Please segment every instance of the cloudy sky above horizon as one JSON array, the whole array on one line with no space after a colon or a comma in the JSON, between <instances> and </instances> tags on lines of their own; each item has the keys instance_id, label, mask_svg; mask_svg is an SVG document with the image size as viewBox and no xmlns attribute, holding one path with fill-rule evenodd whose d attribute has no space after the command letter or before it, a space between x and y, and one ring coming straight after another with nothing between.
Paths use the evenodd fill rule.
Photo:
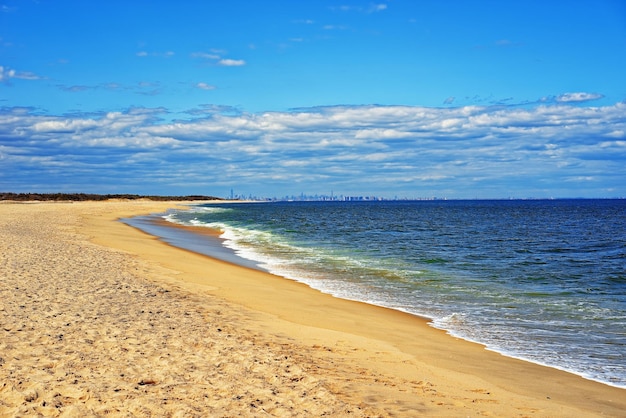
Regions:
<instances>
[{"instance_id":1,"label":"cloudy sky above horizon","mask_svg":"<svg viewBox=\"0 0 626 418\"><path fill-rule=\"evenodd\" d=\"M358 1L118 1L17 0L0 2L0 191L229 195L231 188L238 194L270 197L301 194L370 195L396 197L500 198L505 197L626 197L626 3L620 0L555 2L535 1L424 1L400 0Z\"/></svg>"}]
</instances>

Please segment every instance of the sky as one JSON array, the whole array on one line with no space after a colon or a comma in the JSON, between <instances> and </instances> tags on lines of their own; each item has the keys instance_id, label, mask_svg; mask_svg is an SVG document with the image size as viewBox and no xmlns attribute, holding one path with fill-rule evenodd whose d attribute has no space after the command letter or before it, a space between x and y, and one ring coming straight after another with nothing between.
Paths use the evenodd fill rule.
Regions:
<instances>
[{"instance_id":1,"label":"sky","mask_svg":"<svg viewBox=\"0 0 626 418\"><path fill-rule=\"evenodd\" d=\"M0 191L114 193L176 195L203 194L224 197L231 195L278 197L305 194L415 198L507 198L626 197L626 0L557 1L401 0L274 0L136 1L0 0Z\"/></svg>"}]
</instances>

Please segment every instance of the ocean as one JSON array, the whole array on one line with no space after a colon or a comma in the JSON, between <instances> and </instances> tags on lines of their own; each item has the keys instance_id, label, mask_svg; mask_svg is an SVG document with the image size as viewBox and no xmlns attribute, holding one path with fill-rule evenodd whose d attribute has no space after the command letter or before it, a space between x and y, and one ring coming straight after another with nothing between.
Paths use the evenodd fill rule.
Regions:
<instances>
[{"instance_id":1,"label":"ocean","mask_svg":"<svg viewBox=\"0 0 626 418\"><path fill-rule=\"evenodd\" d=\"M156 225L146 216L125 221L175 245L302 282L337 297L366 302L430 318L432 326L446 330L452 335L483 344L489 349L505 355L568 371L609 385L626 388L626 200L580 200L409 201L299 202L229 203L191 206L189 210L175 210L158 216L175 223L221 229L221 240Z\"/></svg>"}]
</instances>

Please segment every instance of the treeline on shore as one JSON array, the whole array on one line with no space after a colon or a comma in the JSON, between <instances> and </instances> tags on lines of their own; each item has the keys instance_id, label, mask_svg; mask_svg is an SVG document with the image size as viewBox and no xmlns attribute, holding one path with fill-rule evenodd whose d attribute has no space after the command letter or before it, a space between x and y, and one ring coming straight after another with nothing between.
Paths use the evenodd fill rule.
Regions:
<instances>
[{"instance_id":1,"label":"treeline on shore","mask_svg":"<svg viewBox=\"0 0 626 418\"><path fill-rule=\"evenodd\" d=\"M157 201L187 201L210 200L222 200L224 199L210 196L199 195L177 196L140 195L132 194L107 194L69 193L14 193L8 192L4 193L0 192L0 200L23 201L103 201L113 199L119 199L134 200L143 199Z\"/></svg>"}]
</instances>

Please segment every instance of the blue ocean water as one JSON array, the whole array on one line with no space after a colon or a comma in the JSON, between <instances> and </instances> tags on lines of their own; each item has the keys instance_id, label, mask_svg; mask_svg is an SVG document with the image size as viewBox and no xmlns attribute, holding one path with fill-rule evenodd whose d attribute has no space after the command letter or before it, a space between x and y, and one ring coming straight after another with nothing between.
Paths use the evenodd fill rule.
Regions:
<instances>
[{"instance_id":1,"label":"blue ocean water","mask_svg":"<svg viewBox=\"0 0 626 418\"><path fill-rule=\"evenodd\" d=\"M339 297L367 302L431 318L433 326L447 330L453 335L484 344L492 351L565 370L618 387L626 387L626 200L514 200L510 201L410 201L344 202L286 202L206 205L169 213L165 218L171 222L222 229L223 244L244 259L251 260L272 273L306 283L315 288Z\"/></svg>"}]
</instances>

